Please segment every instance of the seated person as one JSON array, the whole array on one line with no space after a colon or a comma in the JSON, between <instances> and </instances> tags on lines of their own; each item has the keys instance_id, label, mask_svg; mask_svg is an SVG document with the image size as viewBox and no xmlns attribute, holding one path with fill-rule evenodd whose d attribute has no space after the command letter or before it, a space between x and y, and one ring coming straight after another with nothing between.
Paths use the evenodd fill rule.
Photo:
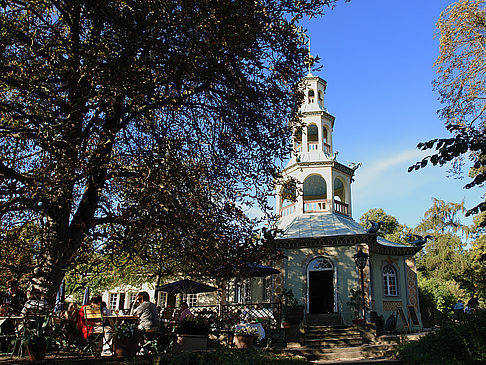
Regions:
<instances>
[{"instance_id":1,"label":"seated person","mask_svg":"<svg viewBox=\"0 0 486 365\"><path fill-rule=\"evenodd\" d=\"M180 310L179 321L182 321L188 317L192 317L192 312L191 312L187 303L188 302L183 302L181 305Z\"/></svg>"},{"instance_id":2,"label":"seated person","mask_svg":"<svg viewBox=\"0 0 486 365\"><path fill-rule=\"evenodd\" d=\"M148 293L143 291L138 293L136 298L132 306L131 310L131 314L139 317L139 323L138 328L146 332L155 332L159 330L160 320L158 314L156 305L150 302L150 297Z\"/></svg>"},{"instance_id":3,"label":"seated person","mask_svg":"<svg viewBox=\"0 0 486 365\"><path fill-rule=\"evenodd\" d=\"M2 303L7 311L9 315L19 315L23 308L24 304L27 300L25 293L19 289L17 280L12 279L7 282L7 291L3 293L2 299Z\"/></svg>"},{"instance_id":4,"label":"seated person","mask_svg":"<svg viewBox=\"0 0 486 365\"><path fill-rule=\"evenodd\" d=\"M26 320L25 326L32 329L36 327L39 323L39 315L47 314L48 310L48 302L41 297L41 293L39 289L34 288L30 292L29 299L25 303L21 312L21 317L27 317L27 322Z\"/></svg>"},{"instance_id":5,"label":"seated person","mask_svg":"<svg viewBox=\"0 0 486 365\"><path fill-rule=\"evenodd\" d=\"M79 311L74 303L69 303L67 310L64 311L61 316L62 320L61 322L61 326L65 332L67 340L68 345L72 344L76 338L77 332L77 325L78 313Z\"/></svg>"},{"instance_id":6,"label":"seated person","mask_svg":"<svg viewBox=\"0 0 486 365\"><path fill-rule=\"evenodd\" d=\"M41 297L41 293L39 289L34 288L30 292L29 298L26 303L25 303L21 312L21 316L28 316L32 315L45 314L48 310L48 302Z\"/></svg>"},{"instance_id":7,"label":"seated person","mask_svg":"<svg viewBox=\"0 0 486 365\"><path fill-rule=\"evenodd\" d=\"M88 334L92 333L95 327L103 326L101 322L100 324L102 310L101 307L102 300L101 296L94 296L88 304L81 307L78 313L78 331L81 337L87 340ZM99 312L99 320L94 319L90 320L91 319L85 319L85 311L87 310L93 312Z\"/></svg>"}]
</instances>

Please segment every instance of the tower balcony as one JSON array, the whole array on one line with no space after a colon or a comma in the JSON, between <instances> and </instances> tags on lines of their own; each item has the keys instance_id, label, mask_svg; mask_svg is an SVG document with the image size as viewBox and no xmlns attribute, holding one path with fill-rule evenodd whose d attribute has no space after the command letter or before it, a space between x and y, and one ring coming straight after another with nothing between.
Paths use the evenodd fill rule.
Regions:
<instances>
[{"instance_id":1,"label":"tower balcony","mask_svg":"<svg viewBox=\"0 0 486 365\"><path fill-rule=\"evenodd\" d=\"M349 205L345 203L335 200L334 201L334 211L337 213L344 215L349 216Z\"/></svg>"},{"instance_id":2,"label":"tower balcony","mask_svg":"<svg viewBox=\"0 0 486 365\"><path fill-rule=\"evenodd\" d=\"M329 144L325 143L323 143L323 151L327 154L331 154L331 146Z\"/></svg>"},{"instance_id":3,"label":"tower balcony","mask_svg":"<svg viewBox=\"0 0 486 365\"><path fill-rule=\"evenodd\" d=\"M296 211L296 203L293 203L284 207L280 210L280 217L283 217L291 215L295 213Z\"/></svg>"},{"instance_id":4,"label":"tower balcony","mask_svg":"<svg viewBox=\"0 0 486 365\"><path fill-rule=\"evenodd\" d=\"M318 142L308 142L308 152L313 151L317 151L318 149Z\"/></svg>"},{"instance_id":5,"label":"tower balcony","mask_svg":"<svg viewBox=\"0 0 486 365\"><path fill-rule=\"evenodd\" d=\"M303 208L303 213L314 213L328 211L333 211L342 215L349 216L349 204L341 202L337 200L332 201L327 199L320 199L318 200L308 200L304 201ZM279 215L281 218L295 214L298 212L298 203L293 203L281 208Z\"/></svg>"}]
</instances>

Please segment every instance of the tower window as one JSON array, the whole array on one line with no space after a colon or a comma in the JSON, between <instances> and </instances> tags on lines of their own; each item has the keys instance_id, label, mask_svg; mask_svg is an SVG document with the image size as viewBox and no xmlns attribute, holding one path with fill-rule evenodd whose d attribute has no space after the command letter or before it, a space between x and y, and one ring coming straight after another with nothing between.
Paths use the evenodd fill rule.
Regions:
<instances>
[{"instance_id":1,"label":"tower window","mask_svg":"<svg viewBox=\"0 0 486 365\"><path fill-rule=\"evenodd\" d=\"M310 89L308 92L308 101L309 105L310 103L314 103L315 101L315 94L313 89Z\"/></svg>"},{"instance_id":2,"label":"tower window","mask_svg":"<svg viewBox=\"0 0 486 365\"><path fill-rule=\"evenodd\" d=\"M321 106L322 108L323 104L323 95L322 91L319 90L318 93L318 102L319 106Z\"/></svg>"},{"instance_id":3,"label":"tower window","mask_svg":"<svg viewBox=\"0 0 486 365\"><path fill-rule=\"evenodd\" d=\"M391 265L385 265L383 269L384 291L384 295L387 296L398 296L397 285L397 274L395 268Z\"/></svg>"}]
</instances>

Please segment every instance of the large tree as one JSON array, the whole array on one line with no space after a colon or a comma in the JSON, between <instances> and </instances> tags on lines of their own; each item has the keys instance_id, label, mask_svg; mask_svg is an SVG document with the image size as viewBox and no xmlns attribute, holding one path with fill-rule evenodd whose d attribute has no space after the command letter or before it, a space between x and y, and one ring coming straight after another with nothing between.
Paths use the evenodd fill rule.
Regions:
<instances>
[{"instance_id":1,"label":"large tree","mask_svg":"<svg viewBox=\"0 0 486 365\"><path fill-rule=\"evenodd\" d=\"M154 259L158 255L190 270L198 260L205 262L212 257L223 261L255 241L252 223L243 215L246 204L256 199L266 209L265 198L277 173L279 161L288 152L291 126L298 121L297 112L301 99L297 84L304 74L307 49L298 22L301 17L319 15L332 0L283 1L225 0L130 0L126 1L48 0L14 1L0 1L0 218L3 226L18 227L34 221L41 229L39 253L33 280L52 299L62 278L86 245L109 251L118 256L140 255ZM186 267L177 256L194 258ZM211 252L203 256L200 251L211 248Z\"/></svg>"},{"instance_id":2,"label":"large tree","mask_svg":"<svg viewBox=\"0 0 486 365\"><path fill-rule=\"evenodd\" d=\"M445 105L439 112L439 116L444 120L446 128L453 136L449 138L440 138L431 140L418 145L422 150L435 149L436 152L410 167L409 171L425 167L429 161L434 165L442 165L452 162L452 171L461 174L465 159L469 158L472 162L472 167L469 172L470 180L464 188L483 187L486 180L486 88L485 80L486 74L486 0L460 0L450 6L442 13L437 25L440 38L440 52L435 64L438 76L434 83L434 87L439 93L441 103ZM469 210L467 214L476 214L486 210L486 203L484 193L481 202ZM482 220L479 226L486 227L486 220Z\"/></svg>"}]
</instances>

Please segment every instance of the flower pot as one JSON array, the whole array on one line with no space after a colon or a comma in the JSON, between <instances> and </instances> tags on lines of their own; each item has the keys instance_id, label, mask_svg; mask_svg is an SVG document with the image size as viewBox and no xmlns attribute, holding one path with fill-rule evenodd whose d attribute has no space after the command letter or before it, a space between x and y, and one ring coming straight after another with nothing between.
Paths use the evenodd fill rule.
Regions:
<instances>
[{"instance_id":1,"label":"flower pot","mask_svg":"<svg viewBox=\"0 0 486 365\"><path fill-rule=\"evenodd\" d=\"M208 335L200 335L182 334L177 335L177 346L180 351L186 352L199 351L203 351L207 350L207 345Z\"/></svg>"},{"instance_id":2,"label":"flower pot","mask_svg":"<svg viewBox=\"0 0 486 365\"><path fill-rule=\"evenodd\" d=\"M296 306L294 307L289 307L286 312L285 317L286 322L288 322L292 324L296 324L301 323L304 317L304 307L302 306Z\"/></svg>"},{"instance_id":3,"label":"flower pot","mask_svg":"<svg viewBox=\"0 0 486 365\"><path fill-rule=\"evenodd\" d=\"M47 340L44 338L38 338L34 341L30 341L32 342L27 343L27 350L29 355L29 359L31 362L40 361L44 359L46 353L47 345Z\"/></svg>"},{"instance_id":4,"label":"flower pot","mask_svg":"<svg viewBox=\"0 0 486 365\"><path fill-rule=\"evenodd\" d=\"M251 348L254 344L256 337L257 336L236 336L235 343L237 348L242 349L246 349Z\"/></svg>"},{"instance_id":5,"label":"flower pot","mask_svg":"<svg viewBox=\"0 0 486 365\"><path fill-rule=\"evenodd\" d=\"M113 338L114 351L117 358L121 358L134 357L137 353L139 349L140 335L136 335L129 338L119 338L115 336Z\"/></svg>"}]
</instances>

